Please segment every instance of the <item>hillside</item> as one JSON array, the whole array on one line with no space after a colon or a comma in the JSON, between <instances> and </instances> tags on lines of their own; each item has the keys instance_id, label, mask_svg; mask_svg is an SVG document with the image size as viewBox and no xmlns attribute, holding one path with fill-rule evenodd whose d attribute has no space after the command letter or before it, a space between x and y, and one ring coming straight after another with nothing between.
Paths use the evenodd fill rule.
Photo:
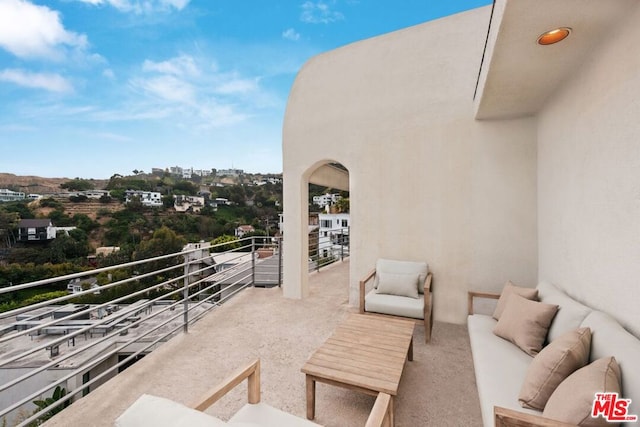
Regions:
<instances>
[{"instance_id":1,"label":"hillside","mask_svg":"<svg viewBox=\"0 0 640 427\"><path fill-rule=\"evenodd\" d=\"M25 193L46 194L60 191L60 184L64 183L70 180L70 178L50 178L34 176L22 176L6 173L0 173L0 188L8 188L21 191ZM109 180L90 180L93 182L96 189L102 189L108 184Z\"/></svg>"}]
</instances>

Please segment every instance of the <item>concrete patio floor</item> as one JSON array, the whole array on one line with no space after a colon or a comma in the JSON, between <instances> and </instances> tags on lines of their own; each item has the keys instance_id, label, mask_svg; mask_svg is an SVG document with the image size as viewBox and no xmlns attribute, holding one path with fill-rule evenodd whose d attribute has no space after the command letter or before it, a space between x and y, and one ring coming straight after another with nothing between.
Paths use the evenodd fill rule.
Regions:
<instances>
[{"instance_id":1,"label":"concrete patio floor","mask_svg":"<svg viewBox=\"0 0 640 427\"><path fill-rule=\"evenodd\" d=\"M303 300L284 299L280 288L248 288L192 326L188 334L179 335L49 421L45 426L112 426L116 418L143 393L165 397L186 404L193 402L239 367L256 358L261 358L262 401L303 418L306 414L305 379L300 369L309 356L329 335L348 312L357 311L348 305L348 283L349 265L347 260L310 276L310 296ZM424 344L424 328L417 324L414 336L414 362L407 362L396 401L396 426L477 426L482 425L466 326L435 322L431 343ZM363 426L373 405L374 397L318 383L315 422L327 426ZM246 402L246 382L206 411L220 418L227 419Z\"/></svg>"}]
</instances>

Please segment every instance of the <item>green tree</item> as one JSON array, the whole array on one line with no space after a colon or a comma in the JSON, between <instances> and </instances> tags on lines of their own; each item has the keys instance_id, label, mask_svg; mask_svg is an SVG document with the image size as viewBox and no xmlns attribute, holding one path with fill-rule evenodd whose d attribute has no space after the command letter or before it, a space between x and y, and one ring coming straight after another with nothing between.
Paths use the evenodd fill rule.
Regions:
<instances>
[{"instance_id":1,"label":"green tree","mask_svg":"<svg viewBox=\"0 0 640 427\"><path fill-rule=\"evenodd\" d=\"M240 243L236 237L229 235L222 235L211 241L212 246L214 246L211 250L214 252L222 252L238 248L240 247ZM222 246L215 246L220 244Z\"/></svg>"},{"instance_id":2,"label":"green tree","mask_svg":"<svg viewBox=\"0 0 640 427\"><path fill-rule=\"evenodd\" d=\"M71 191L84 191L94 189L94 185L91 181L79 178L75 178L75 179L68 181L64 183L60 184L60 187Z\"/></svg>"},{"instance_id":3,"label":"green tree","mask_svg":"<svg viewBox=\"0 0 640 427\"><path fill-rule=\"evenodd\" d=\"M144 259L168 254L180 252L186 243L185 239L179 236L172 230L165 226L162 226L161 228L155 231L152 238L141 242L137 250L134 255L134 259Z\"/></svg>"}]
</instances>

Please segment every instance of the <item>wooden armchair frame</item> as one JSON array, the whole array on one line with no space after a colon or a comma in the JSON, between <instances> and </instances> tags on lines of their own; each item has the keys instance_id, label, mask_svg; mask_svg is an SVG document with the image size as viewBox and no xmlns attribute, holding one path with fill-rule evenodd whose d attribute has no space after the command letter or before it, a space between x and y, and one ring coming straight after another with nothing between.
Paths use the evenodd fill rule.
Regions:
<instances>
[{"instance_id":1,"label":"wooden armchair frame","mask_svg":"<svg viewBox=\"0 0 640 427\"><path fill-rule=\"evenodd\" d=\"M424 323L425 331L425 342L427 343L431 340L432 326L432 298L431 293L432 275L429 271L425 279L424 286L424 311L423 315L424 319L416 319L408 318L420 323ZM369 314L365 310L365 306L366 284L374 278L375 278L376 272L375 268L366 274L366 275L359 283L359 312L362 314ZM386 314L372 313L373 314L383 316L400 317L402 316L395 316Z\"/></svg>"},{"instance_id":2,"label":"wooden armchair frame","mask_svg":"<svg viewBox=\"0 0 640 427\"><path fill-rule=\"evenodd\" d=\"M204 411L227 394L227 393L247 379L248 383L248 403L253 404L259 403L261 399L260 382L260 360L256 359L244 367L239 369L228 377L226 380L210 390L198 400L189 406L193 409L200 411ZM387 427L391 426L391 395L384 393L379 393L365 425L365 427Z\"/></svg>"}]
</instances>

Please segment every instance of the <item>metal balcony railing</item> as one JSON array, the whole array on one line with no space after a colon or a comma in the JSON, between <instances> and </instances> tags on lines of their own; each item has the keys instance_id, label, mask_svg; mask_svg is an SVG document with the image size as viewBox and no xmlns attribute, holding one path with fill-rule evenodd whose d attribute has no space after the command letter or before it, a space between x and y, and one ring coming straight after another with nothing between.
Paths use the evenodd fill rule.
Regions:
<instances>
[{"instance_id":1,"label":"metal balcony railing","mask_svg":"<svg viewBox=\"0 0 640 427\"><path fill-rule=\"evenodd\" d=\"M318 270L338 260L342 261L349 256L349 227L344 228L322 229L312 231L309 235L309 271Z\"/></svg>"},{"instance_id":2,"label":"metal balcony railing","mask_svg":"<svg viewBox=\"0 0 640 427\"><path fill-rule=\"evenodd\" d=\"M214 246L207 243L190 244L181 252L8 287L0 288L0 295L17 291L55 285L77 290L84 283L85 290L0 313L0 425L36 425L106 381L181 331L186 332L191 324L245 288L251 286L276 286L281 284L282 272L281 242L259 237L252 237ZM97 278L106 283L88 285L87 278Z\"/></svg>"}]
</instances>

